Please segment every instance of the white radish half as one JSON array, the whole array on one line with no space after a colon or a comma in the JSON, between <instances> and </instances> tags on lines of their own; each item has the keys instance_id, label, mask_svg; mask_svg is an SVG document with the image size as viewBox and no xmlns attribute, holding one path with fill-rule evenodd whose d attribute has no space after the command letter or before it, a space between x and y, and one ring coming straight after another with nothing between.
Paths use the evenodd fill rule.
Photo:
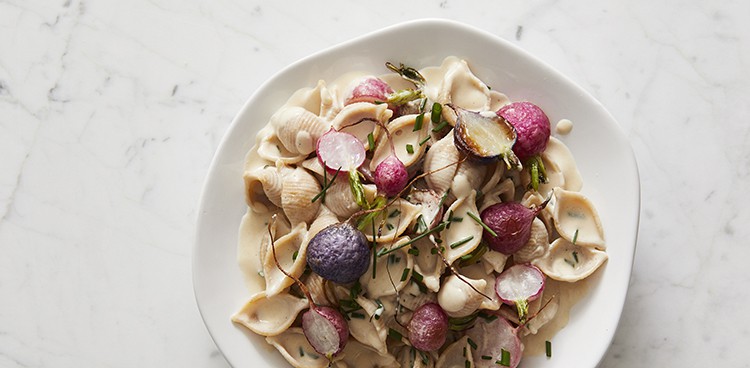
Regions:
<instances>
[{"instance_id":1,"label":"white radish half","mask_svg":"<svg viewBox=\"0 0 750 368\"><path fill-rule=\"evenodd\" d=\"M362 165L366 156L365 148L361 141L353 135L345 132L341 132L331 129L320 137L317 142L316 151L318 159L326 168L330 172L334 172L339 169L343 172L347 172L354 171Z\"/></svg>"},{"instance_id":2,"label":"white radish half","mask_svg":"<svg viewBox=\"0 0 750 368\"><path fill-rule=\"evenodd\" d=\"M538 268L530 264L517 264L505 270L497 277L495 285L496 293L505 304L517 306L519 318L522 324L525 323L528 312L528 303L534 300L540 296L544 288L546 279L544 273Z\"/></svg>"}]
</instances>

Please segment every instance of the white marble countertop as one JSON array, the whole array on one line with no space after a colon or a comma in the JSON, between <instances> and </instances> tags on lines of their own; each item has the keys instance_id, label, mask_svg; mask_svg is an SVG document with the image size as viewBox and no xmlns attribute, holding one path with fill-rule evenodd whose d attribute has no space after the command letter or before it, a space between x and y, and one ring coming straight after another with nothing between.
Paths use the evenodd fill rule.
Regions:
<instances>
[{"instance_id":1,"label":"white marble countertop","mask_svg":"<svg viewBox=\"0 0 750 368\"><path fill-rule=\"evenodd\" d=\"M741 313L748 304L750 216L744 196L750 185L750 30L750 3L691 1L536 2L516 1L500 5L493 1L331 2L325 7L313 1L271 2L249 1L107 0L0 0L0 367L228 367L201 323L192 292L190 257L200 189L210 161L224 131L247 98L267 78L287 64L317 50L397 22L422 17L449 18L468 23L510 40L565 73L599 99L623 126L637 155L642 181L642 220L632 280L620 326L601 367L750 366L750 318Z\"/></svg>"}]
</instances>

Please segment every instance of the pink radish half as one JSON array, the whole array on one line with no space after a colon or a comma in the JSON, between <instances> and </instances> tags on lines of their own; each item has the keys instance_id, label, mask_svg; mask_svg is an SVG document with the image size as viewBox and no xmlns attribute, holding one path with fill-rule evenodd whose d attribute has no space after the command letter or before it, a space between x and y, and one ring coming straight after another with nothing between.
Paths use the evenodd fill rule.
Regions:
<instances>
[{"instance_id":1,"label":"pink radish half","mask_svg":"<svg viewBox=\"0 0 750 368\"><path fill-rule=\"evenodd\" d=\"M512 326L505 318L500 317L489 322L483 318L478 318L475 324L471 329L467 330L466 334L470 339L469 344L471 345L474 364L475 368L503 367L507 366L513 368L517 367L521 360L523 353L523 346L521 341L517 334L517 329ZM503 360L503 355L506 355L507 362Z\"/></svg>"},{"instance_id":2,"label":"pink radish half","mask_svg":"<svg viewBox=\"0 0 750 368\"><path fill-rule=\"evenodd\" d=\"M386 101L389 95L393 93L393 89L384 81L376 77L366 77L360 81L358 85L353 88L350 95L345 99L345 105L357 102L368 102L372 103L377 102L382 102Z\"/></svg>"},{"instance_id":3,"label":"pink radish half","mask_svg":"<svg viewBox=\"0 0 750 368\"><path fill-rule=\"evenodd\" d=\"M348 340L349 334L348 326L343 316L335 309L323 306L316 306L303 314L302 319L302 326L304 335L315 351L323 355L330 360L343 349Z\"/></svg>"},{"instance_id":4,"label":"pink radish half","mask_svg":"<svg viewBox=\"0 0 750 368\"><path fill-rule=\"evenodd\" d=\"M366 154L363 143L355 136L345 132L341 132L331 129L320 137L317 142L316 148L316 152L318 159L328 171L332 173L340 169L341 172L348 172L357 170L364 162Z\"/></svg>"},{"instance_id":5,"label":"pink radish half","mask_svg":"<svg viewBox=\"0 0 750 368\"><path fill-rule=\"evenodd\" d=\"M517 306L519 318L521 323L525 323L528 312L528 303L538 298L541 294L545 285L545 276L541 270L530 264L517 264L505 270L497 277L495 285L496 292L499 297L505 304Z\"/></svg>"}]
</instances>

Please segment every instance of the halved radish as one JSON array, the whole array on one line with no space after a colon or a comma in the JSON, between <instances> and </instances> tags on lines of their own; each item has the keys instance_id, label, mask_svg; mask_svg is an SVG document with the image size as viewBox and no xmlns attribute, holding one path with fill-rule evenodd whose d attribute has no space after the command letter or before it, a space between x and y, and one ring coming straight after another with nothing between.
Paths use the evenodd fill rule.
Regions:
<instances>
[{"instance_id":1,"label":"halved radish","mask_svg":"<svg viewBox=\"0 0 750 368\"><path fill-rule=\"evenodd\" d=\"M366 154L364 146L358 138L351 134L345 132L341 132L331 129L320 137L317 142L316 148L316 152L318 159L321 163L329 172L334 173L338 170L345 172L355 171L363 164Z\"/></svg>"},{"instance_id":2,"label":"halved radish","mask_svg":"<svg viewBox=\"0 0 750 368\"><path fill-rule=\"evenodd\" d=\"M537 267L530 264L517 264L505 270L497 277L495 285L496 293L505 304L517 306L519 319L522 324L526 322L528 311L528 303L538 298L541 294L545 285L545 275Z\"/></svg>"}]
</instances>

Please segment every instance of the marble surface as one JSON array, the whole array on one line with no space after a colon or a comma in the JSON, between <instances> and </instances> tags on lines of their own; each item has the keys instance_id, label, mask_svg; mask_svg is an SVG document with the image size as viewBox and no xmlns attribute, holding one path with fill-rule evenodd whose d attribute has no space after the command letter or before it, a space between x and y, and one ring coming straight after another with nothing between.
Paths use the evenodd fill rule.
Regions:
<instances>
[{"instance_id":1,"label":"marble surface","mask_svg":"<svg viewBox=\"0 0 750 368\"><path fill-rule=\"evenodd\" d=\"M750 184L750 21L750 3L739 1L614 1L582 4L576 1L494 1L328 2L326 6L310 1L270 2L251 1L105 0L0 0L0 367L228 367L201 323L192 292L190 257L199 192L212 156L233 116L262 81L287 64L317 50L397 22L424 17L449 18L471 24L505 38L541 58L587 89L609 109L629 136L639 163L642 185L642 219L632 281L619 329L601 367L750 366L750 318L742 312L748 304L750 216L746 191Z\"/></svg>"}]
</instances>

